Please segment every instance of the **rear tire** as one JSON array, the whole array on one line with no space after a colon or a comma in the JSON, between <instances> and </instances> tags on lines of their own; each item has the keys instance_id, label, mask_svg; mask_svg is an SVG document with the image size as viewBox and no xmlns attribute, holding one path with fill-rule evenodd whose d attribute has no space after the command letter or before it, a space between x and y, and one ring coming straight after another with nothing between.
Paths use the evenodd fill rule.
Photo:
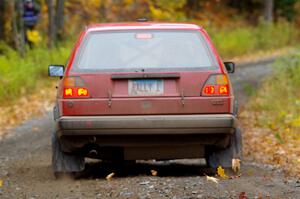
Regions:
<instances>
[{"instance_id":1,"label":"rear tire","mask_svg":"<svg viewBox=\"0 0 300 199\"><path fill-rule=\"evenodd\" d=\"M54 133L52 136L52 167L54 174L55 178L58 178L63 175L66 174L76 175L78 172L83 171L85 167L84 158L83 156L70 154L66 153L61 150L61 147L59 141Z\"/></svg>"},{"instance_id":2,"label":"rear tire","mask_svg":"<svg viewBox=\"0 0 300 199\"><path fill-rule=\"evenodd\" d=\"M207 148L205 152L206 153L205 157L207 165L208 166L212 168L218 168L216 167L221 166L224 168L231 168L232 166L232 159L242 159L242 134L240 129L238 128L237 127L235 132L231 137L231 141L228 147L224 148L226 149Z\"/></svg>"}]
</instances>

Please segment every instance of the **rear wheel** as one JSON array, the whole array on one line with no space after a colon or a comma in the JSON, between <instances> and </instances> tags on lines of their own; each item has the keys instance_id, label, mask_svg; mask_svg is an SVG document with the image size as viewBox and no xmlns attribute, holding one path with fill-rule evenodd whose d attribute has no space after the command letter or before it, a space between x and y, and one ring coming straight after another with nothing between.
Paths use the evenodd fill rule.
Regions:
<instances>
[{"instance_id":1,"label":"rear wheel","mask_svg":"<svg viewBox=\"0 0 300 199\"><path fill-rule=\"evenodd\" d=\"M79 173L77 172L83 171L85 166L84 161L84 157L79 155L75 155L66 153L61 150L61 147L56 135L55 136L55 132L52 136L52 167L54 174L55 177L58 178L63 175L66 174L70 175L75 176Z\"/></svg>"},{"instance_id":2,"label":"rear wheel","mask_svg":"<svg viewBox=\"0 0 300 199\"><path fill-rule=\"evenodd\" d=\"M214 168L218 168L216 167L221 166L224 168L231 168L232 164L232 159L241 159L242 157L242 135L241 131L238 127L235 132L231 137L231 141L229 146L224 149L208 148L206 149L205 156L206 162L209 167Z\"/></svg>"}]
</instances>

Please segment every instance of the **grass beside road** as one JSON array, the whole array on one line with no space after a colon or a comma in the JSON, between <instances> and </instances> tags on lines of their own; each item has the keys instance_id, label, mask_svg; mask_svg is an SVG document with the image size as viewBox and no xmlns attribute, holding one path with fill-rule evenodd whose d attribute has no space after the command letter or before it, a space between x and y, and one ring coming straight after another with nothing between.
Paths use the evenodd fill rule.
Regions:
<instances>
[{"instance_id":1,"label":"grass beside road","mask_svg":"<svg viewBox=\"0 0 300 199\"><path fill-rule=\"evenodd\" d=\"M241 115L245 131L244 142L246 156L251 157L264 163L273 164L280 166L289 174L300 176L300 89L300 50L299 52L281 59L275 63L273 75L267 79L263 85L252 98L246 108Z\"/></svg>"},{"instance_id":2,"label":"grass beside road","mask_svg":"<svg viewBox=\"0 0 300 199\"><path fill-rule=\"evenodd\" d=\"M38 89L42 89L50 83L47 78L47 66L52 63L64 64L65 63L70 52L70 48L62 46L56 48L52 50L48 50L46 47L42 47L36 48L32 50L28 50L24 59L22 59L16 51L3 44L0 44L0 52L3 54L0 54L0 100L1 104L6 104L17 99L22 96L34 93Z\"/></svg>"},{"instance_id":3,"label":"grass beside road","mask_svg":"<svg viewBox=\"0 0 300 199\"><path fill-rule=\"evenodd\" d=\"M258 52L267 51L272 51L277 50L283 47L288 46L294 45L297 40L299 41L299 30L294 26L285 22L275 24L264 24L262 23L255 27L247 27L233 28L225 29L221 30L214 28L208 30L219 52L223 57L227 58L240 57L240 56L257 54Z\"/></svg>"}]
</instances>

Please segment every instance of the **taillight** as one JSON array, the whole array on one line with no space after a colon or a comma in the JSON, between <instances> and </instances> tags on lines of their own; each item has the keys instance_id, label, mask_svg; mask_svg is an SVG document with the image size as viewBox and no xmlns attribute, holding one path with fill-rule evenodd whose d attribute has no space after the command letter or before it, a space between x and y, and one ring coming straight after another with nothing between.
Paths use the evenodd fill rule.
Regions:
<instances>
[{"instance_id":1,"label":"taillight","mask_svg":"<svg viewBox=\"0 0 300 199\"><path fill-rule=\"evenodd\" d=\"M203 88L202 93L203 96L224 96L224 95L227 96L230 94L230 88L228 79L226 75L222 74L218 74L214 75L211 75L206 82Z\"/></svg>"},{"instance_id":2,"label":"taillight","mask_svg":"<svg viewBox=\"0 0 300 199\"><path fill-rule=\"evenodd\" d=\"M66 98L85 98L89 97L89 92L85 85L83 81L80 77L66 77L63 81L63 97Z\"/></svg>"}]
</instances>

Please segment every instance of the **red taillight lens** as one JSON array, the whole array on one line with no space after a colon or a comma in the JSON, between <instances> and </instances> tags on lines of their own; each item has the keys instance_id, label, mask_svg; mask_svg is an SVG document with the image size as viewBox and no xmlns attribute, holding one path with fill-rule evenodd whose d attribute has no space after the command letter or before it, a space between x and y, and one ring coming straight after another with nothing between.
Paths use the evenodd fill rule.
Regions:
<instances>
[{"instance_id":1,"label":"red taillight lens","mask_svg":"<svg viewBox=\"0 0 300 199\"><path fill-rule=\"evenodd\" d=\"M203 96L212 96L225 95L229 95L230 93L230 88L228 79L226 75L222 74L217 74L219 75L211 75L203 88L202 93Z\"/></svg>"},{"instance_id":2,"label":"red taillight lens","mask_svg":"<svg viewBox=\"0 0 300 199\"><path fill-rule=\"evenodd\" d=\"M216 91L215 86L211 85L207 85L203 88L205 89L203 90L205 94L210 95L211 94L215 94Z\"/></svg>"},{"instance_id":3,"label":"red taillight lens","mask_svg":"<svg viewBox=\"0 0 300 199\"><path fill-rule=\"evenodd\" d=\"M65 88L64 91L64 98L76 98L85 97L89 97L89 94L88 89L84 88Z\"/></svg>"},{"instance_id":4,"label":"red taillight lens","mask_svg":"<svg viewBox=\"0 0 300 199\"><path fill-rule=\"evenodd\" d=\"M73 88L65 88L64 91L64 97L73 97L74 95Z\"/></svg>"},{"instance_id":5,"label":"red taillight lens","mask_svg":"<svg viewBox=\"0 0 300 199\"><path fill-rule=\"evenodd\" d=\"M88 89L83 86L85 86L83 80L79 77L68 77L64 79L63 84L63 97L66 98L84 98L89 97L89 93Z\"/></svg>"}]
</instances>

